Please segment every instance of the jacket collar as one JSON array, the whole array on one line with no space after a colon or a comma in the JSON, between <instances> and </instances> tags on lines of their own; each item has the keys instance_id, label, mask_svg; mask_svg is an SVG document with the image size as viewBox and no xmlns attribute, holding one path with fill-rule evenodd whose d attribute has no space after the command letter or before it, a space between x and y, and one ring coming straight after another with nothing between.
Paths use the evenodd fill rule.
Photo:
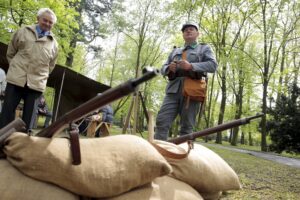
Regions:
<instances>
[{"instance_id":1,"label":"jacket collar","mask_svg":"<svg viewBox=\"0 0 300 200\"><path fill-rule=\"evenodd\" d=\"M195 49L197 47L197 43L195 40L194 42L190 44L186 44L184 45L184 49L190 49L188 48Z\"/></svg>"},{"instance_id":2,"label":"jacket collar","mask_svg":"<svg viewBox=\"0 0 300 200\"><path fill-rule=\"evenodd\" d=\"M33 25L29 26L25 26L25 27L33 32L36 36L38 39L38 33L39 34L36 27L38 25ZM52 40L54 39L54 36L52 32L50 30L46 36L48 36L46 37ZM41 38L39 38L39 39L43 39Z\"/></svg>"}]
</instances>

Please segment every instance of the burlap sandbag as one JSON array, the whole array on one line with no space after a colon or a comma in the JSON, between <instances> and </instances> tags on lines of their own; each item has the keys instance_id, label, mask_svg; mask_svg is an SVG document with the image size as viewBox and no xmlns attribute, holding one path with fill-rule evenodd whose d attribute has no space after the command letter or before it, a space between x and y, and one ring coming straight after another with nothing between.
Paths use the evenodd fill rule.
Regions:
<instances>
[{"instance_id":1,"label":"burlap sandbag","mask_svg":"<svg viewBox=\"0 0 300 200\"><path fill-rule=\"evenodd\" d=\"M82 163L79 165L71 165L71 156L69 144L69 140L64 138L55 138L51 139L45 138L28 136L21 133L15 133L6 140L6 144L4 148L8 160L21 171L26 174L39 180L53 183L80 195L92 197L108 197L120 194L138 186L151 182L154 178L171 173L171 167L163 157L145 140L136 136L128 135L122 135L93 139L80 139L80 143Z\"/></svg>"},{"instance_id":2,"label":"burlap sandbag","mask_svg":"<svg viewBox=\"0 0 300 200\"><path fill-rule=\"evenodd\" d=\"M187 184L183 182L168 176L164 176L162 177L157 178L151 183L143 186L128 192L112 198L107 198L104 200L201 200L203 199L199 193L197 191Z\"/></svg>"},{"instance_id":3,"label":"burlap sandbag","mask_svg":"<svg viewBox=\"0 0 300 200\"><path fill-rule=\"evenodd\" d=\"M201 195L204 200L219 200L221 195L222 195L222 193L220 190L219 192L207 193L205 193L201 192Z\"/></svg>"},{"instance_id":4,"label":"burlap sandbag","mask_svg":"<svg viewBox=\"0 0 300 200\"><path fill-rule=\"evenodd\" d=\"M176 159L165 157L171 165L173 169L171 176L188 184L195 188L198 192L203 193L216 193L222 191L240 189L241 186L237 175L231 167L218 155L204 146L198 144L194 144L193 150L192 148L187 158L181 159ZM157 140L155 140L154 143L167 150L175 153L182 154L188 150L187 144L179 145L179 146L171 143Z\"/></svg>"},{"instance_id":5,"label":"burlap sandbag","mask_svg":"<svg viewBox=\"0 0 300 200\"><path fill-rule=\"evenodd\" d=\"M52 184L39 181L31 178L25 175L20 172L5 159L0 159L0 199L3 200L62 200L79 200L79 197L77 195L70 193L70 192Z\"/></svg>"}]
</instances>

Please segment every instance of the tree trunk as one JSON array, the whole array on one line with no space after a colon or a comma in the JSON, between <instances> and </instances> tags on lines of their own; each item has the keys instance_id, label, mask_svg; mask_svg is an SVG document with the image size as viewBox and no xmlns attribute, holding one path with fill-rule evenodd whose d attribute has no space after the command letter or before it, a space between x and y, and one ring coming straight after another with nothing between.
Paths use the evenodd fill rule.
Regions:
<instances>
[{"instance_id":1,"label":"tree trunk","mask_svg":"<svg viewBox=\"0 0 300 200\"><path fill-rule=\"evenodd\" d=\"M242 132L241 135L241 139L240 143L244 145L245 143L245 139L244 132Z\"/></svg>"},{"instance_id":2,"label":"tree trunk","mask_svg":"<svg viewBox=\"0 0 300 200\"><path fill-rule=\"evenodd\" d=\"M212 118L215 105L214 107L213 104L213 93L214 83L215 77L215 73L214 73L212 78L211 83L209 95L208 102L209 102L207 107L207 115L206 128L210 127L210 124L213 123L213 119ZM218 94L217 92L216 98L217 100Z\"/></svg>"},{"instance_id":3,"label":"tree trunk","mask_svg":"<svg viewBox=\"0 0 300 200\"><path fill-rule=\"evenodd\" d=\"M129 125L130 120L133 107L134 101L134 97L132 97L132 98L129 109L128 110L127 117L126 115L125 123L122 130L122 134L125 134L127 129Z\"/></svg>"},{"instance_id":4,"label":"tree trunk","mask_svg":"<svg viewBox=\"0 0 300 200\"><path fill-rule=\"evenodd\" d=\"M225 110L226 102L226 89L224 90L223 86L222 88L222 97L220 109L218 121L218 125L222 124L223 122ZM219 144L222 144L222 132L218 132L216 137L216 141L215 142Z\"/></svg>"},{"instance_id":5,"label":"tree trunk","mask_svg":"<svg viewBox=\"0 0 300 200\"><path fill-rule=\"evenodd\" d=\"M134 135L137 134L137 127L139 120L138 115L139 103L139 99L138 94L135 94L133 97L133 103L134 101L133 105L134 103L133 108L133 122L132 126L133 126L132 132Z\"/></svg>"},{"instance_id":6,"label":"tree trunk","mask_svg":"<svg viewBox=\"0 0 300 200\"><path fill-rule=\"evenodd\" d=\"M297 63L296 59L297 61L296 57L297 59L297 53L293 53L293 58L294 68L293 72L294 70L294 75L293 84L297 84L298 82L300 66L300 60L297 64L296 61Z\"/></svg>"},{"instance_id":7,"label":"tree trunk","mask_svg":"<svg viewBox=\"0 0 300 200\"><path fill-rule=\"evenodd\" d=\"M283 74L285 62L285 53L286 43L285 43L282 48L281 62L280 67L280 74L278 84L278 88L276 101L278 104L279 98L281 94L283 83Z\"/></svg>"},{"instance_id":8,"label":"tree trunk","mask_svg":"<svg viewBox=\"0 0 300 200\"><path fill-rule=\"evenodd\" d=\"M238 87L238 93L236 95L235 100L236 100L235 104L236 108L235 119L240 119L242 114L243 97L244 85L244 77L242 69L240 67L238 75L239 76ZM231 145L236 146L237 144L238 135L239 131L239 127L234 127L233 130L233 136L231 141Z\"/></svg>"},{"instance_id":9,"label":"tree trunk","mask_svg":"<svg viewBox=\"0 0 300 200\"><path fill-rule=\"evenodd\" d=\"M233 135L233 128L231 128L230 131L229 141L227 142L231 143Z\"/></svg>"},{"instance_id":10,"label":"tree trunk","mask_svg":"<svg viewBox=\"0 0 300 200\"><path fill-rule=\"evenodd\" d=\"M267 143L266 136L267 138L266 127L266 115L264 115L262 116L261 125L261 132L262 130L261 137L261 151L267 151ZM266 113L267 109L267 84L264 84L263 91L263 99L262 112L265 113Z\"/></svg>"},{"instance_id":11,"label":"tree trunk","mask_svg":"<svg viewBox=\"0 0 300 200\"><path fill-rule=\"evenodd\" d=\"M148 115L149 119L148 124L148 140L149 142L153 142L154 138L154 128L155 124L154 115L152 111L148 111Z\"/></svg>"},{"instance_id":12,"label":"tree trunk","mask_svg":"<svg viewBox=\"0 0 300 200\"><path fill-rule=\"evenodd\" d=\"M221 75L221 93L222 95L220 109L218 119L218 125L222 124L224 119L225 109L226 105L227 93L226 78L227 62L223 63ZM217 134L215 143L222 144L222 132L218 132Z\"/></svg>"},{"instance_id":13,"label":"tree trunk","mask_svg":"<svg viewBox=\"0 0 300 200\"><path fill-rule=\"evenodd\" d=\"M253 146L253 144L252 133L250 132L248 133L249 139L249 145L252 146Z\"/></svg>"}]
</instances>

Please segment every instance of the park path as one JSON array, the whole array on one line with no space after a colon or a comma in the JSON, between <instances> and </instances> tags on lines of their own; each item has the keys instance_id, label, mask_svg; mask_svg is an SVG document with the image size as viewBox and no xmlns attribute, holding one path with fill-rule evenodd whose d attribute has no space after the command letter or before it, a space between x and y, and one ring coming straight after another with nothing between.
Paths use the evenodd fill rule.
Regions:
<instances>
[{"instance_id":1,"label":"park path","mask_svg":"<svg viewBox=\"0 0 300 200\"><path fill-rule=\"evenodd\" d=\"M205 143L201 143L202 145L207 146L213 146L219 148L226 149L234 151L251 155L262 158L268 160L276 162L282 164L297 168L300 168L300 159L297 159L280 156L272 153L265 152L261 152L248 150L240 149L232 147L222 146L223 145Z\"/></svg>"}]
</instances>

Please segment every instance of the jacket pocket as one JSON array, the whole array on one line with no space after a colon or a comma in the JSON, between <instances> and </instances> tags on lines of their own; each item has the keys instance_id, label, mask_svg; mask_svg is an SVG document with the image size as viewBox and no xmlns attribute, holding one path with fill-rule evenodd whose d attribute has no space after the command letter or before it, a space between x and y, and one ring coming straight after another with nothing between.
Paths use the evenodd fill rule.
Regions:
<instances>
[{"instance_id":1,"label":"jacket pocket","mask_svg":"<svg viewBox=\"0 0 300 200\"><path fill-rule=\"evenodd\" d=\"M43 55L41 55L44 61L44 63L48 63L47 64L50 62L51 56L51 50L45 47L42 47L41 50L41 54Z\"/></svg>"},{"instance_id":2,"label":"jacket pocket","mask_svg":"<svg viewBox=\"0 0 300 200\"><path fill-rule=\"evenodd\" d=\"M191 63L199 62L199 55L197 55L197 52L191 52L188 56L188 61Z\"/></svg>"}]
</instances>

